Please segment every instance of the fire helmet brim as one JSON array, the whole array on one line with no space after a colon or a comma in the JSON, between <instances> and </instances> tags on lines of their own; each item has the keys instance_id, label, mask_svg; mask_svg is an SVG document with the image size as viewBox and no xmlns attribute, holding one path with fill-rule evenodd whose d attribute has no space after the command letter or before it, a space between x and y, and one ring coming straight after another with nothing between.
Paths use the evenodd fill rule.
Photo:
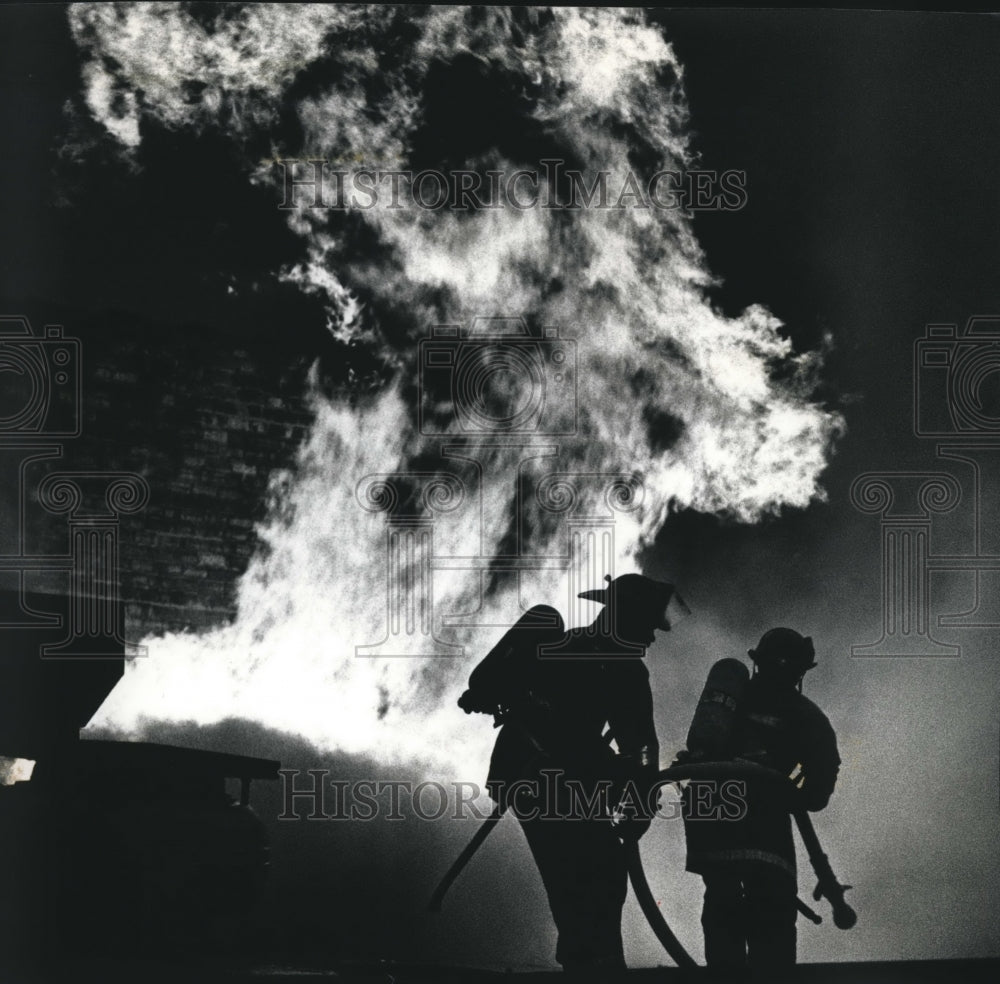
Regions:
<instances>
[{"instance_id":1,"label":"fire helmet brim","mask_svg":"<svg viewBox=\"0 0 1000 984\"><path fill-rule=\"evenodd\" d=\"M579 598L607 605L616 602L631 605L638 608L653 609L655 613L654 628L668 631L679 621L691 613L690 609L678 593L672 584L652 580L641 575L624 575L603 588L587 590L578 594ZM642 585L646 590L626 591L632 579L636 579L633 588Z\"/></svg>"}]
</instances>

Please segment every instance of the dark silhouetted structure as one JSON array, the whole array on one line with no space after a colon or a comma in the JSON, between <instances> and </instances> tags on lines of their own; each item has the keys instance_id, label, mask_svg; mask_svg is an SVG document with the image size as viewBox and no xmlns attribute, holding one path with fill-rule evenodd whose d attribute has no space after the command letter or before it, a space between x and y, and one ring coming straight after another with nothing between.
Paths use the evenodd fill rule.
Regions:
<instances>
[{"instance_id":1,"label":"dark silhouetted structure","mask_svg":"<svg viewBox=\"0 0 1000 984\"><path fill-rule=\"evenodd\" d=\"M719 811L716 791L694 783L685 789L685 828L687 840L687 869L701 874L706 884L702 918L707 966L722 968L789 966L796 962L797 879L788 790L764 779L746 779L743 810ZM688 734L688 751L677 757L679 761L727 759L754 763L794 779L799 791L798 805L813 812L825 808L833 791L840 763L834 731L824 713L801 693L801 677L815 665L812 640L789 628L775 628L765 633L756 649L748 652L756 668L752 678L739 660L722 660L713 667Z\"/></svg>"},{"instance_id":2,"label":"dark silhouetted structure","mask_svg":"<svg viewBox=\"0 0 1000 984\"><path fill-rule=\"evenodd\" d=\"M72 599L64 595L0 591L0 755L35 761L30 780L0 786L0 839L8 848L0 900L0 960L92 954L164 955L237 947L249 942L252 910L269 860L266 829L248 806L251 780L277 778L278 761L141 742L80 740L79 733L123 674L124 648L113 636L91 637L102 656L48 658L43 648L62 642ZM239 790L227 791L226 778L239 780Z\"/></svg>"}]
</instances>

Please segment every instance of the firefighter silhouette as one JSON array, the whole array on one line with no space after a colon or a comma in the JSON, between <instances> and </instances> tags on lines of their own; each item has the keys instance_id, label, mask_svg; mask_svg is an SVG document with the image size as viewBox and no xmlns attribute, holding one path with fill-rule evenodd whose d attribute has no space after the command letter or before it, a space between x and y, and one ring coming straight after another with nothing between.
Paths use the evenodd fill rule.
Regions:
<instances>
[{"instance_id":1,"label":"firefighter silhouette","mask_svg":"<svg viewBox=\"0 0 1000 984\"><path fill-rule=\"evenodd\" d=\"M789 804L775 784L748 778L744 796L745 808L738 817L716 810L711 794L691 783L685 791L685 830L687 842L687 870L701 874L705 887L702 916L706 965L721 968L789 966L796 961L797 880ZM840 763L835 733L823 711L801 693L801 678L816 665L812 640L787 627L766 631L756 649L747 651L755 666L752 678L739 660L724 659L713 666L689 732L687 752L678 756L678 761L727 759L752 762L794 779L800 790L799 804L811 812L825 808L834 789Z\"/></svg>"},{"instance_id":2,"label":"firefighter silhouette","mask_svg":"<svg viewBox=\"0 0 1000 984\"><path fill-rule=\"evenodd\" d=\"M599 973L625 967L620 918L627 890L627 870L621 839L642 837L652 819L646 796L635 795L614 824L611 816L626 787L637 793L655 785L659 754L648 671L642 659L657 630L668 631L675 619L687 611L672 585L629 573L579 596L606 605L593 625L566 632L556 611L541 605L528 612L473 671L460 707L494 713L502 726L492 755L487 786L495 802L518 818L542 878L558 933L556 959L566 970Z\"/></svg>"}]
</instances>

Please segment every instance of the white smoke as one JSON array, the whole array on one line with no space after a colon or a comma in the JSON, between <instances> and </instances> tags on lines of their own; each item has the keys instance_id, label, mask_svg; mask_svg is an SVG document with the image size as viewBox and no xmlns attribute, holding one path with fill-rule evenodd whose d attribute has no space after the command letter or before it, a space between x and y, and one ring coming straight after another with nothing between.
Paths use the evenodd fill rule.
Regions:
<instances>
[{"instance_id":1,"label":"white smoke","mask_svg":"<svg viewBox=\"0 0 1000 984\"><path fill-rule=\"evenodd\" d=\"M305 208L288 213L290 226L302 239L302 256L275 275L325 299L331 333L344 344L373 346L396 372L396 382L366 401L347 405L315 393L316 420L293 473L275 478L275 508L260 532L264 545L241 581L237 621L212 633L147 640L149 658L135 662L100 712L99 724L138 731L145 716L209 723L234 714L305 735L322 747L481 769L487 735L468 726L453 706L469 666L464 660L358 659L354 650L385 635L386 515L363 510L355 490L371 474L453 470L459 465L441 459L441 439L420 435L411 398L421 372L417 345L435 323L470 323L481 315L522 316L575 342L577 403L548 407L549 421L576 435L558 438L559 455L521 465L521 451L494 449L479 476L465 466L466 499L434 527L435 551L454 557L494 557L508 550L514 528L528 529L532 554L564 552L567 533L557 514L519 497L526 487L540 493L550 471L639 477L643 494L615 515L615 572L628 570L674 508L722 513L744 522L824 497L818 480L841 420L809 400L808 388L819 357L795 354L778 321L761 306L726 318L705 297L712 278L684 213L653 209L427 211L379 202L350 216ZM70 9L70 27L83 54L85 106L114 140L139 155L143 125L223 131L241 148L268 139L274 157L397 163L404 168L427 125L426 84L430 75L462 59L511 96L529 129L588 173L608 172L610 187L622 187L640 157L652 171L690 164L681 69L670 46L637 10L268 6L226 6L209 21L176 4L79 4ZM524 574L519 590L500 578L482 600L489 628L444 629L442 637L479 656L525 601L555 603L574 621L558 571ZM480 581L465 565L434 574L435 607L438 612L471 611L478 606ZM509 146L472 149L458 166L509 173L527 164ZM579 480L581 513L600 512L608 482ZM249 159L247 179L280 189L275 164ZM301 136L288 147L271 130L292 111ZM319 63L321 80L292 90L303 70ZM437 401L434 419L448 422L448 401ZM594 576L602 564L585 557Z\"/></svg>"}]
</instances>

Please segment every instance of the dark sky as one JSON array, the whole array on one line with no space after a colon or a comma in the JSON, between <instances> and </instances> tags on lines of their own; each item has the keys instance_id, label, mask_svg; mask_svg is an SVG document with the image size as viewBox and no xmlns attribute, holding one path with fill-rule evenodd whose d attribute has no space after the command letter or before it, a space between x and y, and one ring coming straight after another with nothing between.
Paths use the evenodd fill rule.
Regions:
<instances>
[{"instance_id":1,"label":"dark sky","mask_svg":"<svg viewBox=\"0 0 1000 984\"><path fill-rule=\"evenodd\" d=\"M933 552L969 554L973 492L969 467L935 458L935 440L913 433L914 345L929 324L999 313L1000 174L1000 19L993 15L846 11L652 10L683 67L693 145L704 169L746 171L748 203L739 211L697 213L692 226L719 283L707 293L719 311L734 317L751 304L763 304L780 319L798 351L826 350L812 399L843 415L845 426L820 480L828 500L748 524L688 510L673 514L642 558L650 573L669 574L681 583L696 615L650 655L662 745L670 750L683 740L689 709L711 658L740 654L773 624L790 624L814 635L821 661L806 686L839 730L845 763L841 790L817 824L842 877L854 883L861 922L848 937L825 927L800 929L803 957L810 960L997 955L998 941L988 901L997 889L998 754L997 627L934 627L938 640L962 647L956 659L853 659L850 648L877 641L881 630L879 516L863 514L850 503L850 485L864 472L951 472L965 493L960 508L931 531ZM331 387L343 381L346 355L325 333L323 303L273 279L276 269L302 260L303 246L274 205L271 189L247 182L245 161L269 150L260 132L238 142L217 128L173 128L145 121L137 169L124 162L82 107L81 60L60 5L11 5L0 7L0 312L29 314L37 328L55 307L69 329L104 312L117 312L162 332L190 323L225 340L235 332L273 340L276 350L321 358ZM929 574L931 617L972 608L973 574ZM520 912L488 946L488 963L545 963L548 935L519 951ZM498 910L524 882L529 912L545 914L526 852L507 831L517 883L496 902ZM684 875L671 909L679 931L695 944L697 885ZM644 848L663 882L679 860L676 830ZM373 864L372 883L402 882L399 924L422 886ZM658 955L632 912L631 961L654 964ZM480 929L455 917L463 961L476 962ZM427 849L444 862L463 836L450 832ZM503 883L502 854L483 861L488 886ZM278 755L285 739L260 722L262 749ZM227 736L193 730L183 740L224 745ZM323 85L326 67L296 82L304 93ZM295 122L280 116L272 132L293 143ZM394 832L388 856L405 865L406 850ZM471 105L468 129L494 136ZM300 859L316 848L295 832ZM984 382L983 400L995 399L996 376ZM304 763L309 752L288 740L293 759ZM992 447L989 435L959 435ZM986 605L995 583L981 580ZM447 928L433 939L446 952ZM461 118L443 130L463 134Z\"/></svg>"}]
</instances>

